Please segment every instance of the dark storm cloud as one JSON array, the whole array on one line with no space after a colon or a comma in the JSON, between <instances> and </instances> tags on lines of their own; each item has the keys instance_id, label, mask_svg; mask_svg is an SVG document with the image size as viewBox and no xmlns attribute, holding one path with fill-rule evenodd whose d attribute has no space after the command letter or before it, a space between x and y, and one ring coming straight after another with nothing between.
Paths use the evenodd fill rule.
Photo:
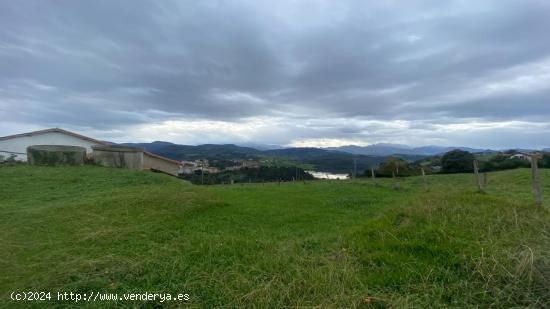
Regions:
<instances>
[{"instance_id":1,"label":"dark storm cloud","mask_svg":"<svg viewBox=\"0 0 550 309\"><path fill-rule=\"evenodd\" d=\"M294 140L323 138L373 142L390 140L402 130L415 130L420 142L443 141L445 137L429 134L434 126L452 123L510 121L543 122L550 116L550 36L550 4L546 1L371 1L219 1L4 1L0 4L0 117L13 124L81 128L111 132L138 125L173 123L161 130L172 130L177 122L222 121L247 126L253 118L280 127L265 134L271 142L288 143ZM225 141L244 140L246 129L236 129ZM470 144L483 142L472 139ZM453 135L445 141L452 143Z\"/></svg>"}]
</instances>

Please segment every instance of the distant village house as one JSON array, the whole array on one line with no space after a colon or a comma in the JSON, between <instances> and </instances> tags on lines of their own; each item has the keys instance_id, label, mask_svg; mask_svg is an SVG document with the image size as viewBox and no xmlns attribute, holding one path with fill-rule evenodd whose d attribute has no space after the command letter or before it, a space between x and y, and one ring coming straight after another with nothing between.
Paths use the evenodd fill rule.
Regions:
<instances>
[{"instance_id":1,"label":"distant village house","mask_svg":"<svg viewBox=\"0 0 550 309\"><path fill-rule=\"evenodd\" d=\"M253 169L261 167L260 166L259 162L251 160L245 160L237 162L238 164L234 166L226 167L225 170L230 171L237 171L245 168L249 168Z\"/></svg>"},{"instance_id":2,"label":"distant village house","mask_svg":"<svg viewBox=\"0 0 550 309\"><path fill-rule=\"evenodd\" d=\"M530 162L532 159L530 154L520 153L518 153L511 156L509 157L512 159L518 159L525 160Z\"/></svg>"}]
</instances>

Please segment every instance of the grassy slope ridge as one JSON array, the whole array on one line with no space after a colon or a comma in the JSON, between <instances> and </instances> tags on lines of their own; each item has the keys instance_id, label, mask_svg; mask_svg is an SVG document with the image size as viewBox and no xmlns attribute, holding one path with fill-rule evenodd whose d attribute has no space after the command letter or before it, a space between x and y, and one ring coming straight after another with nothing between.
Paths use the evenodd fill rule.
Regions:
<instances>
[{"instance_id":1,"label":"grassy slope ridge","mask_svg":"<svg viewBox=\"0 0 550 309\"><path fill-rule=\"evenodd\" d=\"M153 292L190 293L192 306L314 306L355 307L367 304L399 307L496 306L550 306L550 172L543 169L542 179L545 204L543 210L532 205L529 170L516 170L489 174L489 194L476 194L472 175L428 176L430 190L426 192L421 178L334 182L198 187L160 174L94 167L55 168L19 166L0 168L0 304L27 307L30 303L12 303L7 300L9 291L31 290L89 292ZM104 307L106 303L85 303L90 307ZM114 306L141 305L129 302L108 305ZM68 306L83 305L66 302Z\"/></svg>"}]
</instances>

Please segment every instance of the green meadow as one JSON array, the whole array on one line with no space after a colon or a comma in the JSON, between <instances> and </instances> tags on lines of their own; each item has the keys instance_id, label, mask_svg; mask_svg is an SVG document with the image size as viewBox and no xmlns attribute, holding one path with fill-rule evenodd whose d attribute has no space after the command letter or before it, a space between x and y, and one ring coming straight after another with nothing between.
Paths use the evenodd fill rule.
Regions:
<instances>
[{"instance_id":1,"label":"green meadow","mask_svg":"<svg viewBox=\"0 0 550 309\"><path fill-rule=\"evenodd\" d=\"M142 307L327 307L334 308L367 307L380 308L477 307L550 307L550 170L541 170L544 207L535 207L531 192L530 170L522 169L488 174L487 193L477 193L473 174L429 175L425 181L420 177L389 179L204 186L197 186L162 174L96 167L34 167L22 166L0 167L0 307L16 308L69 307L109 308ZM12 301L9 296L14 292L30 291L57 292L91 293L187 293L189 301L144 302L140 301Z\"/></svg>"}]
</instances>

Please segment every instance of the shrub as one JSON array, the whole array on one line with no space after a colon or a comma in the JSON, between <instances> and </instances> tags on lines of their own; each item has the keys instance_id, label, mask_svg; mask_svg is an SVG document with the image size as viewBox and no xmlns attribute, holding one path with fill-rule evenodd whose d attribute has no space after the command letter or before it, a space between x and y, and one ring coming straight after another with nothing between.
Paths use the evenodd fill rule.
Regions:
<instances>
[{"instance_id":1,"label":"shrub","mask_svg":"<svg viewBox=\"0 0 550 309\"><path fill-rule=\"evenodd\" d=\"M379 177L391 177L394 175L397 177L403 176L407 176L420 175L420 166L415 165L405 160L395 157L388 157L376 170L376 175ZM364 175L366 176L370 176L370 170L365 170Z\"/></svg>"}]
</instances>

